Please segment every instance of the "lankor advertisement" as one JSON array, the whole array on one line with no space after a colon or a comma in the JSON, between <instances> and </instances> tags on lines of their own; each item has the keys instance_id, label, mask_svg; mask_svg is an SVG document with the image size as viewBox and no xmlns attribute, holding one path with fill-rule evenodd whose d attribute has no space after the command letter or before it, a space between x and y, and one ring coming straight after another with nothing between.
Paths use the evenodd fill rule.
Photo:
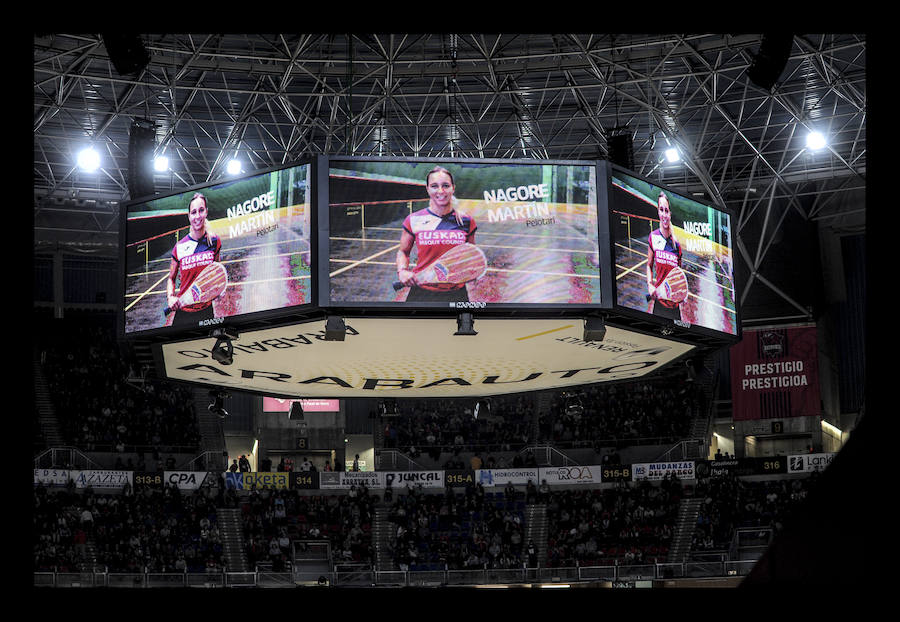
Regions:
<instances>
[{"instance_id":1,"label":"lankor advertisement","mask_svg":"<svg viewBox=\"0 0 900 622\"><path fill-rule=\"evenodd\" d=\"M402 319L346 318L346 337L344 341L324 341L324 320L242 333L233 343L233 365L222 365L211 357L215 339L207 338L160 344L166 377L177 380L274 395L296 395L309 398L394 396L415 398L480 396L512 393L635 378L649 374L692 350L693 346L609 326L603 341L584 341L584 324L580 319L477 319L474 326L477 335L458 336L456 319Z\"/></svg>"}]
</instances>

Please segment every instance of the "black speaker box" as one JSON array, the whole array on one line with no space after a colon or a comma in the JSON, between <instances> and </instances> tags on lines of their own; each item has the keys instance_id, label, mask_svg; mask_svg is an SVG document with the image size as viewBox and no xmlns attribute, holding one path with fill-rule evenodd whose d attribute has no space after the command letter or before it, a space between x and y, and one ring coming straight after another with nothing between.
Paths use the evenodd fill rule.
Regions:
<instances>
[{"instance_id":1,"label":"black speaker box","mask_svg":"<svg viewBox=\"0 0 900 622\"><path fill-rule=\"evenodd\" d=\"M620 134L609 137L608 142L608 157L611 162L630 170L634 170L634 161L633 142L630 134Z\"/></svg>"},{"instance_id":2,"label":"black speaker box","mask_svg":"<svg viewBox=\"0 0 900 622\"><path fill-rule=\"evenodd\" d=\"M151 124L144 122L134 122L130 128L128 164L128 185L131 199L154 194L153 167L153 155L155 147L155 130Z\"/></svg>"},{"instance_id":3,"label":"black speaker box","mask_svg":"<svg viewBox=\"0 0 900 622\"><path fill-rule=\"evenodd\" d=\"M766 91L771 91L787 64L793 44L793 34L764 34L760 46L759 50L747 72L748 77L750 81Z\"/></svg>"},{"instance_id":4,"label":"black speaker box","mask_svg":"<svg viewBox=\"0 0 900 622\"><path fill-rule=\"evenodd\" d=\"M109 58L115 69L121 75L135 75L144 69L150 61L150 55L139 34L101 34Z\"/></svg>"}]
</instances>

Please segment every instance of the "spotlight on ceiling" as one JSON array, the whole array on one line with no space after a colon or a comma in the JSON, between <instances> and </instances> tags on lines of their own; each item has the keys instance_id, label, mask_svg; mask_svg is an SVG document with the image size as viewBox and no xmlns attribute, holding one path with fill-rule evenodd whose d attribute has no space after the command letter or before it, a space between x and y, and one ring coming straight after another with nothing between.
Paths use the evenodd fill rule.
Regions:
<instances>
[{"instance_id":1,"label":"spotlight on ceiling","mask_svg":"<svg viewBox=\"0 0 900 622\"><path fill-rule=\"evenodd\" d=\"M242 169L242 164L240 160L236 159L231 159L227 164L226 169L229 175L237 175L241 173Z\"/></svg>"},{"instance_id":2,"label":"spotlight on ceiling","mask_svg":"<svg viewBox=\"0 0 900 622\"><path fill-rule=\"evenodd\" d=\"M154 167L155 171L160 172L166 172L169 168L169 161L167 157L163 156L157 156L154 161Z\"/></svg>"},{"instance_id":3,"label":"spotlight on ceiling","mask_svg":"<svg viewBox=\"0 0 900 622\"><path fill-rule=\"evenodd\" d=\"M809 150L816 151L826 147L826 140L823 134L817 131L810 131L806 139L806 145Z\"/></svg>"},{"instance_id":4,"label":"spotlight on ceiling","mask_svg":"<svg viewBox=\"0 0 900 622\"><path fill-rule=\"evenodd\" d=\"M665 151L665 156L668 162L673 163L680 161L680 154L676 148L670 148Z\"/></svg>"},{"instance_id":5,"label":"spotlight on ceiling","mask_svg":"<svg viewBox=\"0 0 900 622\"><path fill-rule=\"evenodd\" d=\"M474 329L474 320L471 313L462 313L458 315L457 322L458 330L453 334L456 335L473 336L478 334Z\"/></svg>"},{"instance_id":6,"label":"spotlight on ceiling","mask_svg":"<svg viewBox=\"0 0 900 622\"><path fill-rule=\"evenodd\" d=\"M223 390L219 389L217 390L210 390L209 395L212 401L208 406L208 410L223 419L228 416L228 412L224 407L224 401L228 394Z\"/></svg>"},{"instance_id":7,"label":"spotlight on ceiling","mask_svg":"<svg viewBox=\"0 0 900 622\"><path fill-rule=\"evenodd\" d=\"M78 153L77 160L78 166L83 170L87 172L94 172L100 165L100 155L91 147L87 147Z\"/></svg>"}]
</instances>

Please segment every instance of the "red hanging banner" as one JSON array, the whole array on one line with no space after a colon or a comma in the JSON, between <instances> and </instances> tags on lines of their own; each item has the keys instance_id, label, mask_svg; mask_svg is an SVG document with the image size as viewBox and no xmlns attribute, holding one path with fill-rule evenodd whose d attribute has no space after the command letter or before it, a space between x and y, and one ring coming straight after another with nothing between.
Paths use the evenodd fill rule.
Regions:
<instances>
[{"instance_id":1,"label":"red hanging banner","mask_svg":"<svg viewBox=\"0 0 900 622\"><path fill-rule=\"evenodd\" d=\"M733 420L738 421L821 415L821 401L819 388L817 336L816 327L771 328L743 331L743 339L730 349L733 415Z\"/></svg>"}]
</instances>

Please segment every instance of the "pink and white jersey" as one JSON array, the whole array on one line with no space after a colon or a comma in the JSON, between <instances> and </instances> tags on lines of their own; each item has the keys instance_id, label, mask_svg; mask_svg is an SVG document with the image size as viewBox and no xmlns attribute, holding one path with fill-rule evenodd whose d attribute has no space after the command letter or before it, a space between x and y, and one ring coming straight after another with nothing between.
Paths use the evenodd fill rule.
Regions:
<instances>
[{"instance_id":1,"label":"pink and white jersey","mask_svg":"<svg viewBox=\"0 0 900 622\"><path fill-rule=\"evenodd\" d=\"M403 228L414 237L417 250L417 260L414 272L418 273L427 268L442 255L455 246L471 241L477 228L474 220L469 216L461 216L461 225L457 220L457 215L455 211L441 217L431 212L429 208L424 208L409 215L403 222ZM424 289L439 291L448 289L447 285L441 286L420 286ZM451 287L457 289L465 286L460 285Z\"/></svg>"},{"instance_id":2,"label":"pink and white jersey","mask_svg":"<svg viewBox=\"0 0 900 622\"><path fill-rule=\"evenodd\" d=\"M648 240L649 246L653 253L651 265L654 270L655 277L654 286L659 286L666 277L673 267L680 267L682 256L682 250L680 244L675 240L674 235L668 238L663 236L659 228L650 233ZM668 307L674 307L678 305L670 301L658 300L657 302Z\"/></svg>"},{"instance_id":3,"label":"pink and white jersey","mask_svg":"<svg viewBox=\"0 0 900 622\"><path fill-rule=\"evenodd\" d=\"M192 239L190 235L186 235L175 246L172 252L172 258L179 262L179 271L180 277L179 288L175 296L181 296L191 285L201 271L210 264L218 260L221 249L221 240L217 236L212 238L212 246L208 246L206 236L197 241ZM198 311L209 306L210 302L182 307L187 311Z\"/></svg>"}]
</instances>

